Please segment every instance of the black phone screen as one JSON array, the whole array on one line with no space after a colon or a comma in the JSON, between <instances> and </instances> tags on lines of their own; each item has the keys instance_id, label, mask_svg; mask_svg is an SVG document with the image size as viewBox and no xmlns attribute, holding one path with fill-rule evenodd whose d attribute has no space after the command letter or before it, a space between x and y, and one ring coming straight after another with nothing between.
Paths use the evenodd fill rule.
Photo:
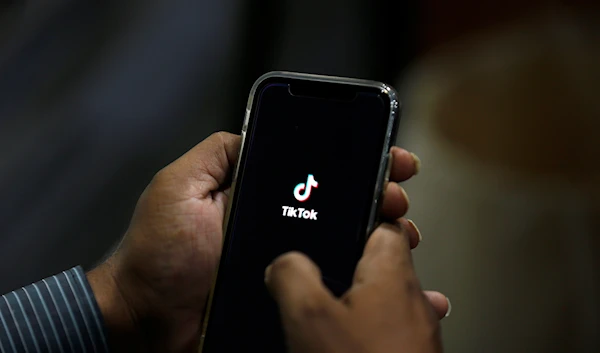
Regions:
<instances>
[{"instance_id":1,"label":"black phone screen","mask_svg":"<svg viewBox=\"0 0 600 353\"><path fill-rule=\"evenodd\" d=\"M203 353L230 352L285 352L285 347L277 307L264 285L264 268L280 254L293 250L305 253L321 268L325 284L337 295L341 295L351 283L355 266L362 253L390 115L390 98L378 88L280 78L265 80L258 88L253 103L227 232L203 347Z\"/></svg>"}]
</instances>

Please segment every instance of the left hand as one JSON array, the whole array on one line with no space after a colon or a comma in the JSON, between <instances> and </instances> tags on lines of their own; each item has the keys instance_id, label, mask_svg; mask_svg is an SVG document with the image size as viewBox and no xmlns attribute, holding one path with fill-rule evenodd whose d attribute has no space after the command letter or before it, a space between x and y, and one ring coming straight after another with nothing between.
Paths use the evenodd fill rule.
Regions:
<instances>
[{"instance_id":1,"label":"left hand","mask_svg":"<svg viewBox=\"0 0 600 353\"><path fill-rule=\"evenodd\" d=\"M141 196L128 230L119 248L109 259L89 273L88 277L103 315L113 351L138 352L196 352L199 341L202 320L206 302L221 252L223 232L222 226L228 201L226 190L240 150L240 136L222 132L212 135L158 173ZM389 184L385 188L382 209L383 216L388 219L398 219L408 210L408 200L403 190L397 183L408 179L418 171L418 161L408 151L395 147L391 151L392 165ZM410 244L413 249L418 244L419 238L416 228L411 233ZM429 299L433 302L445 300L443 296L434 294ZM401 218L400 223L409 228L414 226Z\"/></svg>"}]
</instances>

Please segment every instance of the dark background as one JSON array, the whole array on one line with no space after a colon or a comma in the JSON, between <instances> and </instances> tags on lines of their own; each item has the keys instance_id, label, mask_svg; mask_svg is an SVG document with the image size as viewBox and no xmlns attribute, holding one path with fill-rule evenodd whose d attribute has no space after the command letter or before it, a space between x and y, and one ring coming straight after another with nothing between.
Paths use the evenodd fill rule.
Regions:
<instances>
[{"instance_id":1,"label":"dark background","mask_svg":"<svg viewBox=\"0 0 600 353\"><path fill-rule=\"evenodd\" d=\"M416 4L387 1L240 1L142 0L92 2L71 0L58 0L50 2L16 2L2 11L0 27L0 226L0 292L4 292L77 264L88 268L97 262L124 232L137 198L154 173L213 132L220 130L240 132L247 96L252 84L261 74L274 69L366 78L391 82L414 54Z\"/></svg>"},{"instance_id":2,"label":"dark background","mask_svg":"<svg viewBox=\"0 0 600 353\"><path fill-rule=\"evenodd\" d=\"M0 1L0 293L82 263L87 270L103 258L125 231L137 198L154 173L216 130L240 131L249 88L256 78L269 70L287 70L364 78L390 83L397 88L404 106L397 143L422 157L420 175L402 184L411 198L408 216L418 224L424 240L412 254L423 288L440 290L453 301L452 315L442 321L444 342L447 352L475 353L490 352L596 353L600 351L600 167L600 99L599 2L595 0L417 0L412 1L318 0L219 0Z\"/></svg>"}]
</instances>

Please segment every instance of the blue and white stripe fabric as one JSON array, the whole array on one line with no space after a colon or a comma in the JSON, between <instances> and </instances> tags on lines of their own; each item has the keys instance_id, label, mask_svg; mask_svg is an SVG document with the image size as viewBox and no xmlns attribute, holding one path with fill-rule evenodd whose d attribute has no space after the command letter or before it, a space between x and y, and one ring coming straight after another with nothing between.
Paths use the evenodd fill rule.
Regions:
<instances>
[{"instance_id":1,"label":"blue and white stripe fabric","mask_svg":"<svg viewBox=\"0 0 600 353\"><path fill-rule=\"evenodd\" d=\"M93 353L109 353L101 313L82 268L79 266L12 292L0 297L0 353L43 353L47 352L64 353Z\"/></svg>"}]
</instances>

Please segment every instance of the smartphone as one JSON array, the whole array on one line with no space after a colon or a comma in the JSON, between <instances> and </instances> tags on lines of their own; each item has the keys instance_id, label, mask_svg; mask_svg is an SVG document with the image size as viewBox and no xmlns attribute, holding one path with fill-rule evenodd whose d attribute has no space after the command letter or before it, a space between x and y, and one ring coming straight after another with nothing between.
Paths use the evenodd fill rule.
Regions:
<instances>
[{"instance_id":1,"label":"smartphone","mask_svg":"<svg viewBox=\"0 0 600 353\"><path fill-rule=\"evenodd\" d=\"M338 297L350 287L354 271L368 236L376 225L382 191L389 174L389 150L397 128L400 103L393 88L383 83L354 79L285 72L271 72L259 78L251 89L242 130L242 147L233 177L228 210L226 215L223 250L215 282L211 293L203 326L200 351L204 353L231 352L285 352L285 343L276 304L267 291L264 282L264 269L278 256L293 249L305 253L321 268L324 284Z\"/></svg>"}]
</instances>

